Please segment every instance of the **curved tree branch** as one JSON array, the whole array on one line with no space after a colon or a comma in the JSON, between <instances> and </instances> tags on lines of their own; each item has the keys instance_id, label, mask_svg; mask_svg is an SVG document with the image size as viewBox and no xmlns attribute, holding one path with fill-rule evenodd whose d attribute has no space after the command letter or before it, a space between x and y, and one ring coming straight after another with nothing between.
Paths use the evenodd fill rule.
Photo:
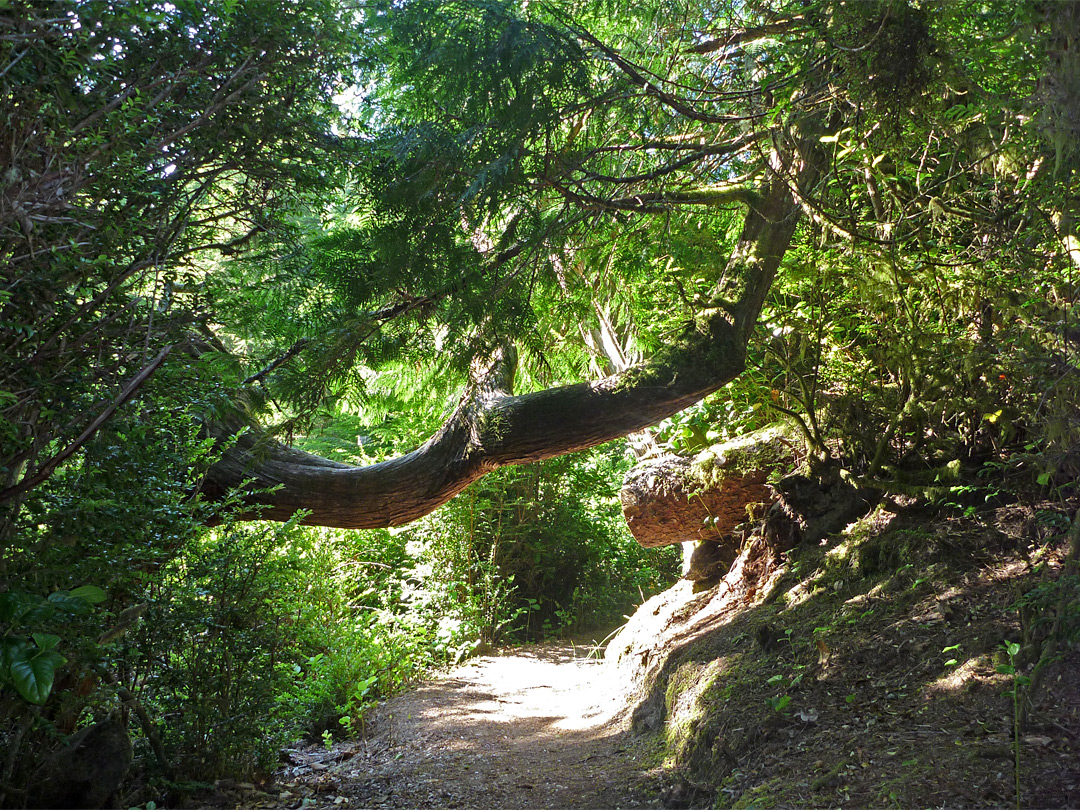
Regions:
<instances>
[{"instance_id":1,"label":"curved tree branch","mask_svg":"<svg viewBox=\"0 0 1080 810\"><path fill-rule=\"evenodd\" d=\"M258 495L259 508L254 508L248 517L287 520L298 510L310 510L304 523L345 528L374 528L403 524L429 513L489 471L505 465L532 462L595 446L645 428L691 405L738 376L744 369L746 347L766 295L801 215L797 195L777 171L747 213L741 237L714 294L715 305L699 311L680 336L646 362L604 379L518 395L512 394L515 357L511 349L499 348L473 366L468 388L444 426L422 446L406 455L366 467L353 467L299 451L252 433L244 435L209 472L203 489L212 499L247 481L272 492ZM799 184L804 189L818 177L814 168L800 163Z\"/></svg>"}]
</instances>

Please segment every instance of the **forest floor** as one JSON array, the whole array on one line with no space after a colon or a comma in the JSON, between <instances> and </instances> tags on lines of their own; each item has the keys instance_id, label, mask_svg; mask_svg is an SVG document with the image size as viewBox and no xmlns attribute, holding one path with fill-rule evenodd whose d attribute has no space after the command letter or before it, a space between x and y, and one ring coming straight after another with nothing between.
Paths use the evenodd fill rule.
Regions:
<instances>
[{"instance_id":1,"label":"forest floor","mask_svg":"<svg viewBox=\"0 0 1080 810\"><path fill-rule=\"evenodd\" d=\"M638 644L601 664L586 648L561 643L513 649L475 660L381 704L362 739L325 746L299 744L283 752L283 764L269 785L222 785L206 806L290 810L333 808L593 808L992 807L1023 807L1080 807L1080 645L1065 645L1049 668L1030 720L1018 735L1013 729L1012 678L1001 642L1046 633L1034 595L1055 604L1065 548L1058 531L1039 529L1039 520L1060 523L1064 517L1048 507L1040 509L1001 508L963 521L924 510L880 510L820 547L806 548L774 573L770 597L748 602L736 587L693 594L686 582L645 605L636 615ZM614 664L648 658L650 643L657 653L677 649L664 666L667 675L628 700L628 673ZM702 643L674 645L668 633L688 616L700 617ZM629 716L653 705L657 720L631 732ZM1030 674L1034 658L1016 662L1018 673Z\"/></svg>"},{"instance_id":2,"label":"forest floor","mask_svg":"<svg viewBox=\"0 0 1080 810\"><path fill-rule=\"evenodd\" d=\"M659 807L660 776L649 767L649 740L629 733L623 705L600 661L588 649L565 642L505 650L504 654L479 658L380 705L364 739L336 743L330 750L321 745L298 745L282 753L287 762L275 776L274 788L224 784L213 804L249 808L390 808L397 810L408 808L636 808Z\"/></svg>"},{"instance_id":3,"label":"forest floor","mask_svg":"<svg viewBox=\"0 0 1080 810\"><path fill-rule=\"evenodd\" d=\"M696 593L686 581L647 602L606 651L612 662L628 662L613 682L630 681L639 660L655 661L634 700L635 730L658 732L665 740L664 773L684 788L665 793L668 807L709 807L721 810L821 807L971 807L1080 808L1080 642L1077 638L1080 600L1074 578L1063 578L1069 510L1047 502L993 507L958 516L956 509L885 503L819 545L805 544L782 556L778 568L764 567L766 580L746 576L755 557L751 543L726 578L713 587ZM1013 678L1026 682L1047 642L1055 614L1063 617L1061 642L1037 690L1021 689L1021 702L1032 710L1019 731L1014 726ZM1015 641L1020 649L1011 663L1004 644Z\"/></svg>"}]
</instances>

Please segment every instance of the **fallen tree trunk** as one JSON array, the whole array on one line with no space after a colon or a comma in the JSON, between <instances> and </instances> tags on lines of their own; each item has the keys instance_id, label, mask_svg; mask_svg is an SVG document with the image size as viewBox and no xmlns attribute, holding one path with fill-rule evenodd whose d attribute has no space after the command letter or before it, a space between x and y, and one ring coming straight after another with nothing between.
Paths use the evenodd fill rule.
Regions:
<instances>
[{"instance_id":1,"label":"fallen tree trunk","mask_svg":"<svg viewBox=\"0 0 1080 810\"><path fill-rule=\"evenodd\" d=\"M474 363L469 387L447 422L426 444L406 455L367 467L352 467L290 448L252 432L242 437L209 472L203 490L214 499L249 480L258 489L275 489L256 498L261 507L245 516L286 521L299 510L309 510L303 523L344 528L373 528L405 524L432 511L486 473L504 465L532 462L592 447L642 429L686 408L738 376L744 369L746 347L767 293L800 217L799 191L791 188L785 171L773 175L745 217L743 229L710 305L701 309L678 338L645 363L601 380L513 396L514 351L498 348L483 362ZM801 168L797 184L805 189L817 176L811 168Z\"/></svg>"}]
</instances>

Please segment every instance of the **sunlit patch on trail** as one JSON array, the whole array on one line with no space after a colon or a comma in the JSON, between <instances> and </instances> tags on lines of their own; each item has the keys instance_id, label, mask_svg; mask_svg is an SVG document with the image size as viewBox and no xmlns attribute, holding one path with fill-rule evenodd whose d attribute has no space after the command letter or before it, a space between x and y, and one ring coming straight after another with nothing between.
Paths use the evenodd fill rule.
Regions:
<instances>
[{"instance_id":1,"label":"sunlit patch on trail","mask_svg":"<svg viewBox=\"0 0 1080 810\"><path fill-rule=\"evenodd\" d=\"M600 729L609 724L621 706L618 696L610 687L610 680L599 660L575 657L573 653L545 647L534 650L524 649L511 656L491 656L478 659L456 671L441 683L443 687L473 687L451 708L444 705L428 707L422 716L441 722L456 722L517 723L524 719L547 720L551 728L569 731Z\"/></svg>"}]
</instances>

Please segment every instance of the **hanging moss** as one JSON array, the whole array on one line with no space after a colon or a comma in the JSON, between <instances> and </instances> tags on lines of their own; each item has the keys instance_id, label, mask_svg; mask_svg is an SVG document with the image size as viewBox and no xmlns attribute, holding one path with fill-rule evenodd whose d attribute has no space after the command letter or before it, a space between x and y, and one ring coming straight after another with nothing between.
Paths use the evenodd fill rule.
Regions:
<instances>
[{"instance_id":1,"label":"hanging moss","mask_svg":"<svg viewBox=\"0 0 1080 810\"><path fill-rule=\"evenodd\" d=\"M887 0L883 2L866 2L837 5L828 26L829 37L837 49L846 85L853 98L894 115L898 114L921 96L931 77L928 59L933 47L926 12L907 3Z\"/></svg>"}]
</instances>

